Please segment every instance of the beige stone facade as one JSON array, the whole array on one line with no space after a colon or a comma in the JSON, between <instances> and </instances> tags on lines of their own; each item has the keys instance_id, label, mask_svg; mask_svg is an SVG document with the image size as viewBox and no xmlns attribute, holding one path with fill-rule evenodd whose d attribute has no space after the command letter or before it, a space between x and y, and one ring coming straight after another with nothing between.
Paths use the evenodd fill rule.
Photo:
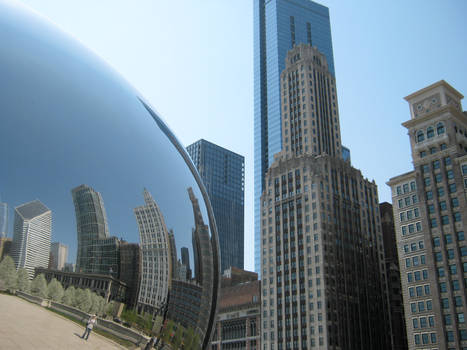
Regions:
<instances>
[{"instance_id":1,"label":"beige stone facade","mask_svg":"<svg viewBox=\"0 0 467 350\"><path fill-rule=\"evenodd\" d=\"M392 178L388 183L392 190L394 217L401 273L401 280L409 349L467 349L467 327L464 319L467 309L466 303L467 267L467 242L464 236L464 229L467 223L466 189L467 185L467 115L462 110L461 103L462 95L443 80L405 97L410 107L411 119L403 124L409 132L414 167L414 171Z\"/></svg>"},{"instance_id":2,"label":"beige stone facade","mask_svg":"<svg viewBox=\"0 0 467 350\"><path fill-rule=\"evenodd\" d=\"M390 327L386 289L384 255L376 184L365 179L360 172L342 159L338 111L334 78L328 71L325 57L315 48L308 45L300 45L288 52L285 70L281 75L283 151L277 154L265 177L265 187L261 199L262 339L262 349L390 349Z\"/></svg>"}]
</instances>

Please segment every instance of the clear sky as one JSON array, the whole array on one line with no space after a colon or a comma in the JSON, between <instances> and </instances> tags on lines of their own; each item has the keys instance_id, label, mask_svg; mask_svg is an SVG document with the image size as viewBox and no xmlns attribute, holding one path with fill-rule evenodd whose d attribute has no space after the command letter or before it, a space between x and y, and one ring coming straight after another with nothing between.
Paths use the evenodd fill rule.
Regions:
<instances>
[{"instance_id":1,"label":"clear sky","mask_svg":"<svg viewBox=\"0 0 467 350\"><path fill-rule=\"evenodd\" d=\"M253 0L173 0L169 1L155 0L21 0L57 24L107 61L137 89L157 110L185 146L202 138L245 156L246 165L245 210L245 268L253 270ZM409 109L403 97L443 78L462 94L467 94L467 0L401 0L385 1L363 0L323 0L318 2L330 8L331 25L343 145L351 149L352 162L367 178L375 180L379 187L380 201L391 201L389 189L384 183L391 177L412 169L407 132L400 124L409 118Z\"/></svg>"}]
</instances>

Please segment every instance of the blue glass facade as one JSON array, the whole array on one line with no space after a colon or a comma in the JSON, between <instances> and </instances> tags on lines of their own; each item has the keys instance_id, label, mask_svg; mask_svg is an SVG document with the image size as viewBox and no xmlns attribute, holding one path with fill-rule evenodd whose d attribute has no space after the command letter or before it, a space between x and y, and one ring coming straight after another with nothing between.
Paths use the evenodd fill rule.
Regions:
<instances>
[{"instance_id":1,"label":"blue glass facade","mask_svg":"<svg viewBox=\"0 0 467 350\"><path fill-rule=\"evenodd\" d=\"M254 143L255 151L254 155L255 219L255 271L260 274L260 198L263 187L264 175L273 160L273 155L282 150L281 139L281 123L280 74L285 67L285 60L287 52L295 45L302 43L309 43L316 47L326 56L330 71L334 76L334 66L329 14L329 8L308 0L254 0Z\"/></svg>"},{"instance_id":2,"label":"blue glass facade","mask_svg":"<svg viewBox=\"0 0 467 350\"><path fill-rule=\"evenodd\" d=\"M219 235L219 241L221 260L221 272L233 266L243 269L244 265L244 157L207 141L203 140L199 140L186 148L200 174L208 193L213 210Z\"/></svg>"}]
</instances>

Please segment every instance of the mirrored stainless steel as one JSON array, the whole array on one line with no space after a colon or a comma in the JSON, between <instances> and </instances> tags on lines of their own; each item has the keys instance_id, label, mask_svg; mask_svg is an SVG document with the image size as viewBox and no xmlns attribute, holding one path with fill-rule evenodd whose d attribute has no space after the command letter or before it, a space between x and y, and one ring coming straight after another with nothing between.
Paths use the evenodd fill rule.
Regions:
<instances>
[{"instance_id":1,"label":"mirrored stainless steel","mask_svg":"<svg viewBox=\"0 0 467 350\"><path fill-rule=\"evenodd\" d=\"M76 263L77 272L111 275L118 279L121 275L118 248L126 242L139 243L141 248L141 274L136 308L141 312L165 318L164 326L172 325L193 344L205 348L213 327L218 291L219 261L215 223L206 192L197 173L184 149L158 115L138 93L105 63L75 40L58 30L53 24L15 3L0 0L0 200L8 212L6 234L13 238L13 254L16 264L27 267L32 274L35 267L46 267L50 241L59 241L69 246L69 260ZM35 246L29 246L31 238L38 240ZM164 84L155 80L153 84Z\"/></svg>"}]
</instances>

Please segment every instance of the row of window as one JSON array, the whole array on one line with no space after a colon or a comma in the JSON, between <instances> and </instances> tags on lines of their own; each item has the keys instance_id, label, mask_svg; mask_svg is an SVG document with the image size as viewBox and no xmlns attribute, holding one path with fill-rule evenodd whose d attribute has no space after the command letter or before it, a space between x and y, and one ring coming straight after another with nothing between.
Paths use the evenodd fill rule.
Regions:
<instances>
[{"instance_id":1,"label":"row of window","mask_svg":"<svg viewBox=\"0 0 467 350\"><path fill-rule=\"evenodd\" d=\"M429 279L428 278L428 270L422 270L420 271L408 272L407 275L407 281L410 282L425 280Z\"/></svg>"},{"instance_id":2,"label":"row of window","mask_svg":"<svg viewBox=\"0 0 467 350\"><path fill-rule=\"evenodd\" d=\"M442 262L443 260L442 252L435 252L435 261L438 262ZM463 246L459 249L461 257L467 256L467 246ZM454 259L455 257L454 249L448 249L447 252L448 259Z\"/></svg>"},{"instance_id":3,"label":"row of window","mask_svg":"<svg viewBox=\"0 0 467 350\"><path fill-rule=\"evenodd\" d=\"M440 169L441 162L439 161L441 160L434 160L431 165L432 165L432 169L435 170ZM429 173L430 169L430 165L428 164L423 164L422 166L421 164L422 173L425 174ZM451 159L449 156L444 158L444 165L447 166L451 165Z\"/></svg>"},{"instance_id":4,"label":"row of window","mask_svg":"<svg viewBox=\"0 0 467 350\"><path fill-rule=\"evenodd\" d=\"M421 222L417 222L412 224L401 226L401 232L404 237L408 232L410 234L415 232L419 232L423 230L422 229Z\"/></svg>"},{"instance_id":5,"label":"row of window","mask_svg":"<svg viewBox=\"0 0 467 350\"><path fill-rule=\"evenodd\" d=\"M428 296L431 294L430 291L430 285L427 284L427 285L412 287L409 288L409 296L411 297L415 297Z\"/></svg>"},{"instance_id":6,"label":"row of window","mask_svg":"<svg viewBox=\"0 0 467 350\"><path fill-rule=\"evenodd\" d=\"M448 189L449 193L455 193L457 190L456 184L454 183L448 185ZM441 186L436 189L438 197L440 197L444 196L445 192L444 188L445 187ZM433 191L431 190L427 191L426 192L426 196L427 200L429 200L433 199Z\"/></svg>"},{"instance_id":7,"label":"row of window","mask_svg":"<svg viewBox=\"0 0 467 350\"><path fill-rule=\"evenodd\" d=\"M453 197L452 199L451 197L451 206L452 208L456 208L459 207L459 202L457 197ZM443 211L447 210L447 202L445 201L440 201L438 204L441 211ZM428 207L428 211L430 214L434 214L435 213L435 209L434 204L429 204Z\"/></svg>"},{"instance_id":8,"label":"row of window","mask_svg":"<svg viewBox=\"0 0 467 350\"><path fill-rule=\"evenodd\" d=\"M452 218L454 222L461 222L462 220L462 218L460 212L455 212L454 214L453 212ZM441 223L442 225L446 225L449 224L449 217L448 215L445 215L441 216ZM431 228L435 228L438 227L438 223L436 218L431 218L430 221L430 226Z\"/></svg>"},{"instance_id":9,"label":"row of window","mask_svg":"<svg viewBox=\"0 0 467 350\"><path fill-rule=\"evenodd\" d=\"M426 264L426 260L425 255L422 255L418 256L414 256L411 258L406 258L405 260L406 266L407 268L413 266L424 265Z\"/></svg>"},{"instance_id":10,"label":"row of window","mask_svg":"<svg viewBox=\"0 0 467 350\"><path fill-rule=\"evenodd\" d=\"M426 301L421 301L410 303L411 312L413 313L420 312L428 311L432 310L432 300L424 300Z\"/></svg>"},{"instance_id":11,"label":"row of window","mask_svg":"<svg viewBox=\"0 0 467 350\"><path fill-rule=\"evenodd\" d=\"M430 147L429 151L431 155L435 153L438 152L438 149L435 147ZM419 153L420 158L423 158L427 156L427 151L424 150ZM444 143L443 143L441 144L440 145L440 150L445 150L447 147L448 146Z\"/></svg>"},{"instance_id":12,"label":"row of window","mask_svg":"<svg viewBox=\"0 0 467 350\"><path fill-rule=\"evenodd\" d=\"M458 280L454 280L450 283L452 284L451 286L453 291L459 291L460 289L460 284ZM440 292L445 293L447 292L447 287L446 282L440 282Z\"/></svg>"},{"instance_id":13,"label":"row of window","mask_svg":"<svg viewBox=\"0 0 467 350\"><path fill-rule=\"evenodd\" d=\"M418 200L417 195L412 195L398 200L398 204L399 208L403 208L414 204L418 203Z\"/></svg>"},{"instance_id":14,"label":"row of window","mask_svg":"<svg viewBox=\"0 0 467 350\"><path fill-rule=\"evenodd\" d=\"M416 345L425 344L431 344L429 343L435 344L437 341L436 337L436 333L423 333L421 334L414 334L414 340Z\"/></svg>"},{"instance_id":15,"label":"row of window","mask_svg":"<svg viewBox=\"0 0 467 350\"><path fill-rule=\"evenodd\" d=\"M454 296L454 305L455 307L459 307L463 306L462 296ZM449 302L449 298L442 298L441 301L441 305L443 309L449 309L450 307Z\"/></svg>"},{"instance_id":16,"label":"row of window","mask_svg":"<svg viewBox=\"0 0 467 350\"><path fill-rule=\"evenodd\" d=\"M408 220L412 220L413 218L417 218L420 216L419 212L419 208L415 208L407 211L401 212L400 213L400 221L402 222Z\"/></svg>"},{"instance_id":17,"label":"row of window","mask_svg":"<svg viewBox=\"0 0 467 350\"><path fill-rule=\"evenodd\" d=\"M418 242L413 242L409 245L410 244L405 244L404 247L404 252L407 253L416 251L419 249L424 249L424 241L420 241L417 243Z\"/></svg>"},{"instance_id":18,"label":"row of window","mask_svg":"<svg viewBox=\"0 0 467 350\"><path fill-rule=\"evenodd\" d=\"M416 190L416 185L415 181L411 181L410 183L407 183L396 187L397 196L398 195L405 194ZM409 188L410 185L410 190Z\"/></svg>"},{"instance_id":19,"label":"row of window","mask_svg":"<svg viewBox=\"0 0 467 350\"><path fill-rule=\"evenodd\" d=\"M461 341L466 340L467 340L467 330L465 329L460 329L459 332L459 337ZM446 338L448 342L453 342L455 341L454 336L454 332L452 331L447 331L446 334ZM461 349L465 350L466 348L464 347ZM451 348L447 349L450 350L451 350Z\"/></svg>"},{"instance_id":20,"label":"row of window","mask_svg":"<svg viewBox=\"0 0 467 350\"><path fill-rule=\"evenodd\" d=\"M425 140L425 131L423 130L418 130L416 133L416 139L417 143L422 142ZM426 138L429 139L433 138L435 135L435 129L433 126L429 126L426 130ZM445 133L445 128L443 123L439 122L436 126L436 133L437 135L441 135Z\"/></svg>"},{"instance_id":21,"label":"row of window","mask_svg":"<svg viewBox=\"0 0 467 350\"><path fill-rule=\"evenodd\" d=\"M426 316L418 318L414 318L412 319L413 327L414 329L421 328L434 327L435 325L434 316L432 316L424 317Z\"/></svg>"},{"instance_id":22,"label":"row of window","mask_svg":"<svg viewBox=\"0 0 467 350\"><path fill-rule=\"evenodd\" d=\"M451 274L457 274L457 266L456 264L452 264L450 265L449 266L449 270ZM443 267L438 267L438 276L440 277L444 277L445 275L445 268ZM463 271L464 273L467 272L467 262L463 262L462 265Z\"/></svg>"},{"instance_id":23,"label":"row of window","mask_svg":"<svg viewBox=\"0 0 467 350\"><path fill-rule=\"evenodd\" d=\"M441 183L443 179L442 173L436 173L434 177L436 183ZM446 171L446 175L447 179L454 179L454 174L452 169L450 169ZM431 179L430 177L426 177L425 176L424 181L425 186L430 186L431 184Z\"/></svg>"},{"instance_id":24,"label":"row of window","mask_svg":"<svg viewBox=\"0 0 467 350\"><path fill-rule=\"evenodd\" d=\"M445 242L446 244L450 244L454 242L453 239L453 235L451 234L445 234L444 236ZM464 231L460 231L456 233L458 242L459 241L463 241L465 240ZM433 239L433 243L434 247L438 247L441 246L441 241L440 237L434 237Z\"/></svg>"}]
</instances>

